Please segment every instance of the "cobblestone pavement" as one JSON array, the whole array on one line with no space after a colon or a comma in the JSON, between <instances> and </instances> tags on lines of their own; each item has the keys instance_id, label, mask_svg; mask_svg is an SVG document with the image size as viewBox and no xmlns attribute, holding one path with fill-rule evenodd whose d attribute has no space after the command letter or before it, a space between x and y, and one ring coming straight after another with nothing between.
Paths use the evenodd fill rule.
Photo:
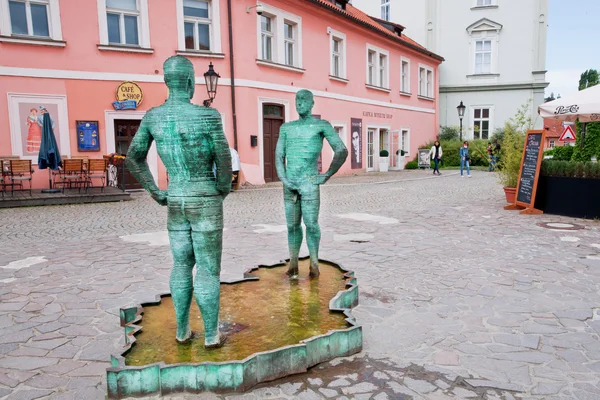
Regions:
<instances>
[{"instance_id":1,"label":"cobblestone pavement","mask_svg":"<svg viewBox=\"0 0 600 400\"><path fill-rule=\"evenodd\" d=\"M474 172L471 180L450 172L435 178L422 171L335 178L322 189L322 258L337 261L356 272L360 288L360 304L353 313L364 327L364 351L356 356L318 366L303 374L260 386L245 394L173 396L169 399L276 399L452 399L461 398L504 399L600 399L600 290L600 226L598 222L547 215L527 216L503 210L503 193L493 174ZM0 399L103 399L106 393L105 373L110 353L117 354L123 343L118 316L118 307L153 301L156 294L167 292L171 258L165 232L165 209L155 205L147 195L140 193L131 202L0 210ZM252 265L277 261L287 256L282 196L277 184L237 191L227 198L223 276L237 276ZM539 223L582 224L586 229L566 230L567 225L556 225L550 230Z\"/></svg>"}]
</instances>

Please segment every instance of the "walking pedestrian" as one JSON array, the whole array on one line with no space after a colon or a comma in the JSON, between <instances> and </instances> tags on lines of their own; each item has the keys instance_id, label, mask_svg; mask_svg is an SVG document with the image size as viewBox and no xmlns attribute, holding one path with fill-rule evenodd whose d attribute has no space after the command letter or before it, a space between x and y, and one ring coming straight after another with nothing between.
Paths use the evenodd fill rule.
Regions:
<instances>
[{"instance_id":1,"label":"walking pedestrian","mask_svg":"<svg viewBox=\"0 0 600 400\"><path fill-rule=\"evenodd\" d=\"M436 175L441 175L440 171L439 170L439 164L443 153L442 148L440 142L436 140L429 153L429 157L434 161L434 168L433 175L438 174Z\"/></svg>"},{"instance_id":2,"label":"walking pedestrian","mask_svg":"<svg viewBox=\"0 0 600 400\"><path fill-rule=\"evenodd\" d=\"M465 166L467 171L467 175L470 179L471 176L470 171L470 163L471 159L469 153L469 145L468 141L464 141L463 146L460 150L459 152L460 158L460 171L461 177L464 177L463 172Z\"/></svg>"}]
</instances>

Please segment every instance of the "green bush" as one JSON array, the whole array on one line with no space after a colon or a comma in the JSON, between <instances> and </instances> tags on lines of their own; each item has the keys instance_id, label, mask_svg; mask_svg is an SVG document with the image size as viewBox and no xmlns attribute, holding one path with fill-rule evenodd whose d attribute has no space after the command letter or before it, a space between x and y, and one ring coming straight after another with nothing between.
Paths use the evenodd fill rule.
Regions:
<instances>
[{"instance_id":1,"label":"green bush","mask_svg":"<svg viewBox=\"0 0 600 400\"><path fill-rule=\"evenodd\" d=\"M594 155L598 158L600 158L600 122L587 123L586 130L586 136L585 134L583 149L581 147L581 142L582 124L576 122L577 138L573 153L572 160L577 161L590 161Z\"/></svg>"},{"instance_id":2,"label":"green bush","mask_svg":"<svg viewBox=\"0 0 600 400\"><path fill-rule=\"evenodd\" d=\"M440 140L440 145L442 148L442 167L456 167L460 166L460 158L459 151L463 144L460 140L443 141ZM483 140L475 140L469 142L469 153L471 157L471 166L488 166L489 162L487 152L487 141ZM430 148L433 146L433 142L427 144L420 147L424 148Z\"/></svg>"},{"instance_id":3,"label":"green bush","mask_svg":"<svg viewBox=\"0 0 600 400\"><path fill-rule=\"evenodd\" d=\"M555 160L543 160L542 164L541 173L542 176L575 178L600 179L600 163L587 162L573 161Z\"/></svg>"},{"instance_id":4,"label":"green bush","mask_svg":"<svg viewBox=\"0 0 600 400\"><path fill-rule=\"evenodd\" d=\"M387 157L389 156L389 152L388 151L384 149L385 150L381 150L379 155L381 156L379 157Z\"/></svg>"},{"instance_id":5,"label":"green bush","mask_svg":"<svg viewBox=\"0 0 600 400\"><path fill-rule=\"evenodd\" d=\"M551 149L545 150L543 153L544 156L554 156L555 150L557 148L553 148Z\"/></svg>"},{"instance_id":6,"label":"green bush","mask_svg":"<svg viewBox=\"0 0 600 400\"><path fill-rule=\"evenodd\" d=\"M418 169L418 162L416 161L411 161L407 163L406 162L405 169L410 170Z\"/></svg>"},{"instance_id":7,"label":"green bush","mask_svg":"<svg viewBox=\"0 0 600 400\"><path fill-rule=\"evenodd\" d=\"M438 135L438 139L441 143L441 141L450 141L459 140L460 132L459 128L454 126L442 126L440 132L441 133Z\"/></svg>"},{"instance_id":8,"label":"green bush","mask_svg":"<svg viewBox=\"0 0 600 400\"><path fill-rule=\"evenodd\" d=\"M554 149L553 160L558 161L570 161L572 158L574 150L574 146L561 146L559 147L555 147Z\"/></svg>"}]
</instances>

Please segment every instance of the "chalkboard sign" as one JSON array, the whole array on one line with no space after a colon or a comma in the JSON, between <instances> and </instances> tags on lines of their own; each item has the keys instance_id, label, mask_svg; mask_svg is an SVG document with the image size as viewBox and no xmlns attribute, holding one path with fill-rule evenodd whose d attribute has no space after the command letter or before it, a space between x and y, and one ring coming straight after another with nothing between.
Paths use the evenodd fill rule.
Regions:
<instances>
[{"instance_id":1,"label":"chalkboard sign","mask_svg":"<svg viewBox=\"0 0 600 400\"><path fill-rule=\"evenodd\" d=\"M545 132L533 130L527 132L525 140L524 148L517 187L516 205L529 209L534 211L533 206L535 202L537 187L541 164L543 157L543 145Z\"/></svg>"}]
</instances>

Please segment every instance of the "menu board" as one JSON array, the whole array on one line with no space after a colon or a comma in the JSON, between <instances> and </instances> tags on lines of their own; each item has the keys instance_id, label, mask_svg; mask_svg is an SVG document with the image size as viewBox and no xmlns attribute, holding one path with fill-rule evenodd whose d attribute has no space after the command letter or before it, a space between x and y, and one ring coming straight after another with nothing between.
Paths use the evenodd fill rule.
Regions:
<instances>
[{"instance_id":1,"label":"menu board","mask_svg":"<svg viewBox=\"0 0 600 400\"><path fill-rule=\"evenodd\" d=\"M544 131L528 131L526 136L517 189L517 195L516 204L528 208L532 208L534 204L538 180L541 164L543 157L543 149Z\"/></svg>"}]
</instances>

